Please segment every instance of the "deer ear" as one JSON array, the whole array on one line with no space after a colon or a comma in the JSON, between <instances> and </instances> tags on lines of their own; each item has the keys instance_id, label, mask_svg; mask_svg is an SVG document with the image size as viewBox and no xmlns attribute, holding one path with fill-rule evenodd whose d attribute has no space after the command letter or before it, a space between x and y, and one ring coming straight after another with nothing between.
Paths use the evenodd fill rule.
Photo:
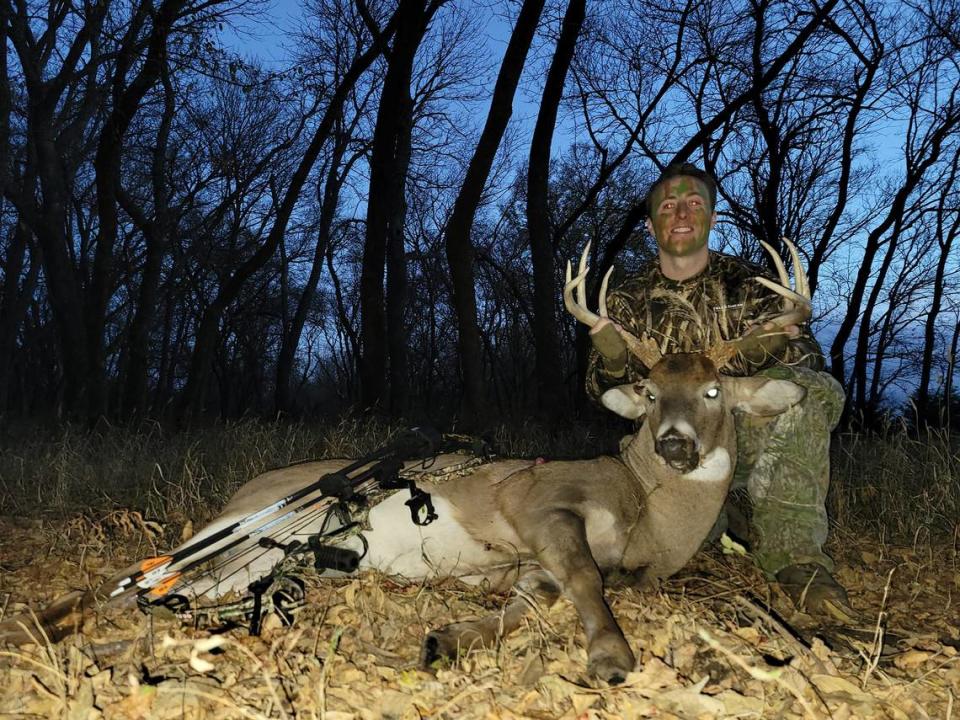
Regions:
<instances>
[{"instance_id":1,"label":"deer ear","mask_svg":"<svg viewBox=\"0 0 960 720\"><path fill-rule=\"evenodd\" d=\"M789 380L779 380L761 377L739 377L737 378L725 378L724 386L732 409L760 416L770 416L777 415L803 400L806 394L805 388Z\"/></svg>"},{"instance_id":2,"label":"deer ear","mask_svg":"<svg viewBox=\"0 0 960 720\"><path fill-rule=\"evenodd\" d=\"M601 403L608 409L624 418L634 420L644 415L646 410L640 396L636 391L636 385L630 383L614 387L604 392L600 399Z\"/></svg>"}]
</instances>

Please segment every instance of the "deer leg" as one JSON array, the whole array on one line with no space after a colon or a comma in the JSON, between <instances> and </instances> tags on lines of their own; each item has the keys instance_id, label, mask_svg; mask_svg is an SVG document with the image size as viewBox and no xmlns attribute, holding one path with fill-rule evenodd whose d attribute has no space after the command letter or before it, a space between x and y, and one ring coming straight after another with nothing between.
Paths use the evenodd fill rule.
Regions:
<instances>
[{"instance_id":1,"label":"deer leg","mask_svg":"<svg viewBox=\"0 0 960 720\"><path fill-rule=\"evenodd\" d=\"M583 517L567 510L555 510L538 516L536 522L524 523L518 530L528 547L536 549L538 560L542 567L553 576L576 607L587 638L588 650L588 672L612 684L621 683L634 668L635 658L603 596L603 579L588 545Z\"/></svg>"},{"instance_id":2,"label":"deer leg","mask_svg":"<svg viewBox=\"0 0 960 720\"><path fill-rule=\"evenodd\" d=\"M530 596L542 607L548 608L554 604L561 594L560 586L543 570L537 569L527 573L514 585L523 595L508 602L501 613L495 613L477 620L454 623L429 632L425 638L421 653L421 662L425 667L440 659L451 660L474 647L493 647L498 640L519 628L530 609Z\"/></svg>"}]
</instances>

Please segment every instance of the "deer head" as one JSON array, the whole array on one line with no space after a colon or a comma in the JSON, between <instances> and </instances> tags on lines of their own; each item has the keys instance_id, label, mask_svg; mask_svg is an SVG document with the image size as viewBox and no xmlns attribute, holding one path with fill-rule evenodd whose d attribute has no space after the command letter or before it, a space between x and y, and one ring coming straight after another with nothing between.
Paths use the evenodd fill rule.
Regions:
<instances>
[{"instance_id":1,"label":"deer head","mask_svg":"<svg viewBox=\"0 0 960 720\"><path fill-rule=\"evenodd\" d=\"M678 353L666 355L654 365L647 378L635 383L620 385L606 391L601 398L602 405L628 419L645 418L643 432L648 432L655 452L669 467L682 474L689 473L702 465L715 450L726 446L729 441L727 419L730 412L739 411L761 416L776 415L803 399L804 389L793 382L760 377L733 377L721 375L711 359L701 353Z\"/></svg>"}]
</instances>

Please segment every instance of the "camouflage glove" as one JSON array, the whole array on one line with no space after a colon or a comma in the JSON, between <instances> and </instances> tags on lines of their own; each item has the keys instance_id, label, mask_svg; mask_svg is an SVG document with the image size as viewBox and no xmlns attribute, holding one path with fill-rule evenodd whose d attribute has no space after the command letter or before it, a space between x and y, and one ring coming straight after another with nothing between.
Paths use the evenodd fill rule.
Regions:
<instances>
[{"instance_id":1,"label":"camouflage glove","mask_svg":"<svg viewBox=\"0 0 960 720\"><path fill-rule=\"evenodd\" d=\"M602 357L604 369L613 375L618 375L625 371L627 359L627 345L613 324L607 324L596 333L589 335L593 346Z\"/></svg>"},{"instance_id":2,"label":"camouflage glove","mask_svg":"<svg viewBox=\"0 0 960 720\"><path fill-rule=\"evenodd\" d=\"M738 341L738 349L745 360L754 365L762 365L770 358L780 359L782 357L788 341L788 337L784 332L766 330L762 327L757 327Z\"/></svg>"}]
</instances>

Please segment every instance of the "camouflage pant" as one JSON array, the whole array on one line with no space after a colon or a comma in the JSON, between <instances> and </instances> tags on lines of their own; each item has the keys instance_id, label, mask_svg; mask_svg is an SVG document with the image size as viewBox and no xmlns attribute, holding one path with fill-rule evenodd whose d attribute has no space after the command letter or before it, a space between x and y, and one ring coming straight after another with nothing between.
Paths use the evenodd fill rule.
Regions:
<instances>
[{"instance_id":1,"label":"camouflage pant","mask_svg":"<svg viewBox=\"0 0 960 720\"><path fill-rule=\"evenodd\" d=\"M788 565L816 561L832 571L833 562L821 549L827 537L828 524L825 503L829 482L829 451L830 433L838 421L844 404L844 393L841 385L830 375L805 368L779 366L761 371L759 375L796 382L807 390L805 399L779 416L766 418L738 414L736 424L738 447L738 459L732 489L746 489L752 504L751 531L754 558L759 567L771 576Z\"/></svg>"}]
</instances>

